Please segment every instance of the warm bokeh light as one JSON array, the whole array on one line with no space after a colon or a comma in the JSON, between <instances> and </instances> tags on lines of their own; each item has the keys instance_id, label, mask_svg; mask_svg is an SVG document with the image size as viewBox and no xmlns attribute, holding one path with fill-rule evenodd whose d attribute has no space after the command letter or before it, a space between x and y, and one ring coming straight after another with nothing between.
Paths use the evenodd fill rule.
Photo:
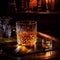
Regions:
<instances>
[{"instance_id":1,"label":"warm bokeh light","mask_svg":"<svg viewBox=\"0 0 60 60\"><path fill-rule=\"evenodd\" d=\"M36 50L36 45L33 46L35 47L32 47L20 45L17 44L17 48L15 50L16 54L18 52L24 53L28 53L34 51L32 50Z\"/></svg>"},{"instance_id":2,"label":"warm bokeh light","mask_svg":"<svg viewBox=\"0 0 60 60\"><path fill-rule=\"evenodd\" d=\"M46 0L47 5L48 4L48 0Z\"/></svg>"},{"instance_id":3,"label":"warm bokeh light","mask_svg":"<svg viewBox=\"0 0 60 60\"><path fill-rule=\"evenodd\" d=\"M47 51L49 52L39 54L37 57L44 60L47 59L53 58L56 54L56 52L54 51Z\"/></svg>"},{"instance_id":4,"label":"warm bokeh light","mask_svg":"<svg viewBox=\"0 0 60 60\"><path fill-rule=\"evenodd\" d=\"M36 33L34 32L27 32L23 31L25 32L21 32L17 34L18 41L17 39L18 44L26 45L30 46L29 45L31 46L35 44L36 42Z\"/></svg>"},{"instance_id":5,"label":"warm bokeh light","mask_svg":"<svg viewBox=\"0 0 60 60\"><path fill-rule=\"evenodd\" d=\"M37 6L37 0L30 0L30 7L32 8L36 6Z\"/></svg>"},{"instance_id":6,"label":"warm bokeh light","mask_svg":"<svg viewBox=\"0 0 60 60\"><path fill-rule=\"evenodd\" d=\"M52 2L52 5L51 6L53 10L55 5L55 0L50 1Z\"/></svg>"}]
</instances>

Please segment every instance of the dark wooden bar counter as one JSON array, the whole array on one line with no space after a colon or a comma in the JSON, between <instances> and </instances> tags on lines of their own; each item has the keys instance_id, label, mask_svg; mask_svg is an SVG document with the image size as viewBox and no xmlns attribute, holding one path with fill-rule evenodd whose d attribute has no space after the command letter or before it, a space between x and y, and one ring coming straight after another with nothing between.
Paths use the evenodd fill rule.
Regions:
<instances>
[{"instance_id":1,"label":"dark wooden bar counter","mask_svg":"<svg viewBox=\"0 0 60 60\"><path fill-rule=\"evenodd\" d=\"M53 43L52 48L53 49L49 49L49 47L47 50L43 49L41 51L41 47L39 43L39 48L34 52L30 52L26 53L28 50L25 51L25 54L24 52L24 48L22 53L18 52L19 53L15 52L14 51L14 50L16 46L17 45L13 45L16 44L16 40L12 41L14 40L6 41L8 40L2 41L0 39L0 59L3 60L1 59L6 60L53 60L51 59L55 60L58 59L59 60L60 58L60 45L59 44L60 40L52 36L39 32L38 33L38 34L40 37L38 42L38 44L41 39L45 39L48 40L49 38L49 41L52 40L52 45ZM41 38L42 37L44 38ZM14 46L15 46L15 47L14 48ZM33 51L34 51L34 50L33 49Z\"/></svg>"}]
</instances>

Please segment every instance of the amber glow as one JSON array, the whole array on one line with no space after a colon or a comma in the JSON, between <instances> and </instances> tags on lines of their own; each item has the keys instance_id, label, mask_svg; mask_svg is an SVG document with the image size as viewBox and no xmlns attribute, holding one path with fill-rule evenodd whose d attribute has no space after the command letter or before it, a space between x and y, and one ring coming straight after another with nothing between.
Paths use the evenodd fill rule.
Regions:
<instances>
[{"instance_id":1,"label":"amber glow","mask_svg":"<svg viewBox=\"0 0 60 60\"><path fill-rule=\"evenodd\" d=\"M43 60L48 59L49 60L49 58L51 58L55 56L56 54L56 52L54 51L50 51L48 52L39 54L37 57L42 59Z\"/></svg>"},{"instance_id":2,"label":"amber glow","mask_svg":"<svg viewBox=\"0 0 60 60\"><path fill-rule=\"evenodd\" d=\"M17 52L21 51L19 52L28 52L28 50L25 46L19 45L17 45L17 47L15 51Z\"/></svg>"},{"instance_id":3,"label":"amber glow","mask_svg":"<svg viewBox=\"0 0 60 60\"><path fill-rule=\"evenodd\" d=\"M50 52L46 52L46 54L44 56L45 59L49 59L52 55L53 54L50 50Z\"/></svg>"},{"instance_id":4,"label":"amber glow","mask_svg":"<svg viewBox=\"0 0 60 60\"><path fill-rule=\"evenodd\" d=\"M48 0L46 0L47 5L48 4Z\"/></svg>"},{"instance_id":5,"label":"amber glow","mask_svg":"<svg viewBox=\"0 0 60 60\"><path fill-rule=\"evenodd\" d=\"M32 45L36 43L36 33L34 32L21 32L17 34L17 37L19 41L16 41L20 44L27 45L33 46Z\"/></svg>"},{"instance_id":6,"label":"amber glow","mask_svg":"<svg viewBox=\"0 0 60 60\"><path fill-rule=\"evenodd\" d=\"M53 53L52 51L48 51L50 52L43 53L38 57L45 59L50 59L48 58L52 57Z\"/></svg>"},{"instance_id":7,"label":"amber glow","mask_svg":"<svg viewBox=\"0 0 60 60\"><path fill-rule=\"evenodd\" d=\"M33 48L28 46L29 47L27 47L23 45L18 45L17 43L17 48L14 50L17 52L26 53L33 52L31 51L36 50L36 43Z\"/></svg>"},{"instance_id":8,"label":"amber glow","mask_svg":"<svg viewBox=\"0 0 60 60\"><path fill-rule=\"evenodd\" d=\"M51 5L52 9L54 9L55 4L55 0L52 0L52 7Z\"/></svg>"},{"instance_id":9,"label":"amber glow","mask_svg":"<svg viewBox=\"0 0 60 60\"><path fill-rule=\"evenodd\" d=\"M32 8L36 6L37 6L37 0L30 0L30 7Z\"/></svg>"},{"instance_id":10,"label":"amber glow","mask_svg":"<svg viewBox=\"0 0 60 60\"><path fill-rule=\"evenodd\" d=\"M48 8L49 3L51 6L52 11L53 10L55 5L55 0L46 0L46 6L47 10Z\"/></svg>"}]
</instances>

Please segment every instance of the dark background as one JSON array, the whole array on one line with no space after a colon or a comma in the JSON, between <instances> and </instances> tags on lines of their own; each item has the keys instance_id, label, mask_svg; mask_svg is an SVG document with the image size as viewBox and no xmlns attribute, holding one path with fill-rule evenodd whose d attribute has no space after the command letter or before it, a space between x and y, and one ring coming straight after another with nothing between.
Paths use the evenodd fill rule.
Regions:
<instances>
[{"instance_id":1,"label":"dark background","mask_svg":"<svg viewBox=\"0 0 60 60\"><path fill-rule=\"evenodd\" d=\"M0 0L0 15L4 15L7 14L8 5L8 1L10 0Z\"/></svg>"},{"instance_id":2,"label":"dark background","mask_svg":"<svg viewBox=\"0 0 60 60\"><path fill-rule=\"evenodd\" d=\"M18 14L14 13L13 14L11 13L9 14L7 13L8 9L8 1L10 0L0 0L0 16L11 16L13 18L10 22L11 25L15 25L15 22L18 20L36 20L38 23L38 30L37 28L38 31L43 32L56 37L60 39L60 21L59 23L60 17L60 12L59 14L60 9L59 11L60 4L58 3L56 6L57 13L51 12L53 13L47 13L49 14L46 13L42 14L44 13L37 14L39 13L16 13ZM58 5L58 9L57 7Z\"/></svg>"}]
</instances>

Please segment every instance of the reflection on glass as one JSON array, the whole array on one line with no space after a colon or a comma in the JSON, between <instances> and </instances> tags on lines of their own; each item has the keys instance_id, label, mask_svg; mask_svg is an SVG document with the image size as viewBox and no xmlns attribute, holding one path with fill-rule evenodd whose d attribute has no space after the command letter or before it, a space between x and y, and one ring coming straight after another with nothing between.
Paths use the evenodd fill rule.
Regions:
<instances>
[{"instance_id":1,"label":"reflection on glass","mask_svg":"<svg viewBox=\"0 0 60 60\"><path fill-rule=\"evenodd\" d=\"M36 43L36 40L37 36L36 38L37 26L37 22L35 21L19 21L16 23L16 27L17 39L17 43L21 45L30 46L30 47Z\"/></svg>"},{"instance_id":2,"label":"reflection on glass","mask_svg":"<svg viewBox=\"0 0 60 60\"><path fill-rule=\"evenodd\" d=\"M37 58L44 59L48 59L52 58L56 55L56 51L48 51L50 52L41 53L37 55Z\"/></svg>"},{"instance_id":3,"label":"reflection on glass","mask_svg":"<svg viewBox=\"0 0 60 60\"><path fill-rule=\"evenodd\" d=\"M17 46L15 50L16 53L20 52L21 53L27 53L32 52L36 50L36 45L35 45L31 48L26 46L20 45L17 44Z\"/></svg>"}]
</instances>

